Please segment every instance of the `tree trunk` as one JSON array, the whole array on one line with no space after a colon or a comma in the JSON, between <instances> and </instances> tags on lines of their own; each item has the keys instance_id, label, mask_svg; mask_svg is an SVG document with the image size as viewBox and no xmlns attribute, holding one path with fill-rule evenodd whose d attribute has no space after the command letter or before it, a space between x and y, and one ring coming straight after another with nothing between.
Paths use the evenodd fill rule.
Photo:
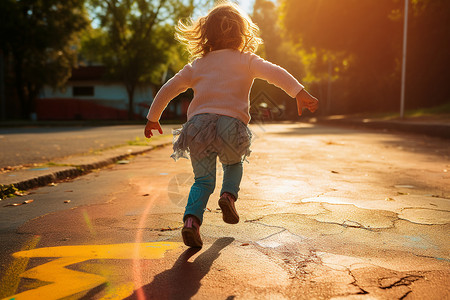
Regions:
<instances>
[{"instance_id":1,"label":"tree trunk","mask_svg":"<svg viewBox=\"0 0 450 300\"><path fill-rule=\"evenodd\" d=\"M28 95L27 93L28 102L29 118L30 118L34 121L35 121L37 117L36 112L36 106L37 96L40 89L41 88L37 86L31 82L27 82L27 89Z\"/></svg>"},{"instance_id":2,"label":"tree trunk","mask_svg":"<svg viewBox=\"0 0 450 300\"><path fill-rule=\"evenodd\" d=\"M6 107L5 86L5 56L3 50L0 49L0 120L4 121L5 119L6 121Z\"/></svg>"},{"instance_id":3,"label":"tree trunk","mask_svg":"<svg viewBox=\"0 0 450 300\"><path fill-rule=\"evenodd\" d=\"M129 120L133 120L135 118L134 109L134 98L135 86L134 84L133 84L126 85L126 86L128 97L128 118Z\"/></svg>"},{"instance_id":4,"label":"tree trunk","mask_svg":"<svg viewBox=\"0 0 450 300\"><path fill-rule=\"evenodd\" d=\"M19 99L20 105L20 110L22 118L27 119L29 118L29 109L26 97L25 95L23 79L23 59L21 55L20 54L16 54L15 56L14 54L14 61L15 77L16 89L17 95Z\"/></svg>"}]
</instances>

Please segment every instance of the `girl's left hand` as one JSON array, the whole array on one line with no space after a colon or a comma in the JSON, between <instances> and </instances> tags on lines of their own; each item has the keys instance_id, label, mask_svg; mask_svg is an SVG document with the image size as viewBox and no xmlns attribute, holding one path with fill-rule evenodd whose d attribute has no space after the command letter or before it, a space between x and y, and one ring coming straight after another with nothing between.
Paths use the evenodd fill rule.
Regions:
<instances>
[{"instance_id":1,"label":"girl's left hand","mask_svg":"<svg viewBox=\"0 0 450 300\"><path fill-rule=\"evenodd\" d=\"M145 128L144 133L147 138L151 138L153 135L152 130L158 130L158 131L161 135L163 132L161 127L159 123L160 122L152 122L148 120L146 125Z\"/></svg>"},{"instance_id":2,"label":"girl's left hand","mask_svg":"<svg viewBox=\"0 0 450 300\"><path fill-rule=\"evenodd\" d=\"M303 107L307 108L308 109L312 112L316 111L318 107L318 99L311 95L304 89L302 89L298 94L296 97L297 102L298 114L300 116L302 115L302 111Z\"/></svg>"}]
</instances>

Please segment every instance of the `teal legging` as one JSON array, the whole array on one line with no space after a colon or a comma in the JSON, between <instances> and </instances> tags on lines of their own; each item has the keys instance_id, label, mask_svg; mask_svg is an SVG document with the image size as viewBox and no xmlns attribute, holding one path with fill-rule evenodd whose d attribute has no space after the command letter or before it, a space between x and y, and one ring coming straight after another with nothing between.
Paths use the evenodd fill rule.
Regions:
<instances>
[{"instance_id":1,"label":"teal legging","mask_svg":"<svg viewBox=\"0 0 450 300\"><path fill-rule=\"evenodd\" d=\"M183 220L188 215L195 215L202 223L203 219L203 215L210 196L214 191L216 183L216 164L218 153L210 153L210 154L200 159L191 158L194 174L195 181L191 188L188 199ZM223 182L220 196L225 192L231 193L237 199L243 172L243 164L242 161L237 163L228 165L226 164L222 164L223 170Z\"/></svg>"}]
</instances>

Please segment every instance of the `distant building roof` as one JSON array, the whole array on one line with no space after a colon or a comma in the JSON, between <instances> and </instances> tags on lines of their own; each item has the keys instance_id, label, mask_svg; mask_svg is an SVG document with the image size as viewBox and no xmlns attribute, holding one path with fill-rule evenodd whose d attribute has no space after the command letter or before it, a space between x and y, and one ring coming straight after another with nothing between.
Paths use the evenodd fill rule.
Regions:
<instances>
[{"instance_id":1,"label":"distant building roof","mask_svg":"<svg viewBox=\"0 0 450 300\"><path fill-rule=\"evenodd\" d=\"M72 75L69 80L72 81L86 81L99 80L103 80L106 72L106 67L104 66L80 66L77 68L72 69Z\"/></svg>"}]
</instances>

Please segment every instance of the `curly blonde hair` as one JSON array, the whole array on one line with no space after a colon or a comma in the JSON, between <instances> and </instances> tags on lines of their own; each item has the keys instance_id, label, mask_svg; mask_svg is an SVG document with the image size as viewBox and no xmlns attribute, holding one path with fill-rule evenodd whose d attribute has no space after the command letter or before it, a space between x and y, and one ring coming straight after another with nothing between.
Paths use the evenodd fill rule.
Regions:
<instances>
[{"instance_id":1,"label":"curly blonde hair","mask_svg":"<svg viewBox=\"0 0 450 300\"><path fill-rule=\"evenodd\" d=\"M180 20L176 27L175 38L187 47L188 52L190 53L191 59L202 57L214 50L227 49L234 49L243 52L255 52L260 44L262 44L262 40L259 36L259 29L257 25L253 23L249 16L239 8L236 4L226 1L219 4L215 7L205 16L201 17L195 21L190 18L186 24Z\"/></svg>"}]
</instances>

